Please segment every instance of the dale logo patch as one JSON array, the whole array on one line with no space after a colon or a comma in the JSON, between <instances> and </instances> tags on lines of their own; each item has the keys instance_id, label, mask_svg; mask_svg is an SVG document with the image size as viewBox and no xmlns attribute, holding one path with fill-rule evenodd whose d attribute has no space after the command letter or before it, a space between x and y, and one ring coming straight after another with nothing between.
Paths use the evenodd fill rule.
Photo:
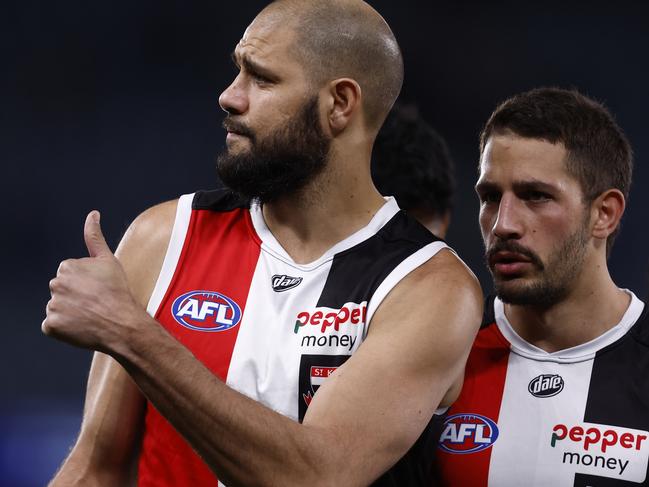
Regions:
<instances>
[{"instance_id":1,"label":"dale logo patch","mask_svg":"<svg viewBox=\"0 0 649 487\"><path fill-rule=\"evenodd\" d=\"M301 277L294 277L286 275L273 275L271 281L273 290L276 292L284 292L294 288L298 286L302 282L303 278Z\"/></svg>"},{"instance_id":2,"label":"dale logo patch","mask_svg":"<svg viewBox=\"0 0 649 487\"><path fill-rule=\"evenodd\" d=\"M564 380L560 375L554 374L544 374L538 376L531 380L528 386L528 390L534 397L541 398L545 398L554 396L560 393L564 387Z\"/></svg>"}]
</instances>

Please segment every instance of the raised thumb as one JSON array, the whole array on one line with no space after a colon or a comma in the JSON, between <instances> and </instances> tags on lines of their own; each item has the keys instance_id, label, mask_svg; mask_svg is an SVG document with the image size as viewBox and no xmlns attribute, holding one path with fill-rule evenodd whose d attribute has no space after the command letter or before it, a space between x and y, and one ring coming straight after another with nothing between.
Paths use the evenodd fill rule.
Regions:
<instances>
[{"instance_id":1,"label":"raised thumb","mask_svg":"<svg viewBox=\"0 0 649 487\"><path fill-rule=\"evenodd\" d=\"M84 228L84 238L90 257L99 257L105 255L112 255L112 253L106 242L101 229L100 222L100 214L97 210L93 210L86 217Z\"/></svg>"}]
</instances>

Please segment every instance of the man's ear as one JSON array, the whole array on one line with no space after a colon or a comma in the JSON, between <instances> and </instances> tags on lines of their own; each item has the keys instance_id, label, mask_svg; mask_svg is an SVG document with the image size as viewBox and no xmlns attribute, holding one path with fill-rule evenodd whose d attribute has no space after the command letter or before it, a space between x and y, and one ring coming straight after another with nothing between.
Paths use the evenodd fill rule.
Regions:
<instances>
[{"instance_id":1,"label":"man's ear","mask_svg":"<svg viewBox=\"0 0 649 487\"><path fill-rule=\"evenodd\" d=\"M625 199L623 194L617 189L609 189L600 194L593 202L591 206L592 236L606 240L609 235L613 233L618 226L625 209Z\"/></svg>"},{"instance_id":2,"label":"man's ear","mask_svg":"<svg viewBox=\"0 0 649 487\"><path fill-rule=\"evenodd\" d=\"M348 78L340 78L330 82L328 87L329 101L327 116L327 122L333 135L337 135L347 127L352 119L361 108L361 101L362 97L360 85L355 80Z\"/></svg>"}]
</instances>

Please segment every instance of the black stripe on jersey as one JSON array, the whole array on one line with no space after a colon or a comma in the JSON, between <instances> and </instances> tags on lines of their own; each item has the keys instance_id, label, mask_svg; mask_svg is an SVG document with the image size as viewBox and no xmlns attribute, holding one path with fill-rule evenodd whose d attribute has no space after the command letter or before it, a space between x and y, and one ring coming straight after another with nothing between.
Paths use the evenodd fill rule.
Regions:
<instances>
[{"instance_id":1,"label":"black stripe on jersey","mask_svg":"<svg viewBox=\"0 0 649 487\"><path fill-rule=\"evenodd\" d=\"M430 243L440 240L415 220L400 211L373 236L353 247L335 255L322 293L317 304L318 307L339 308L348 302L360 303L368 300L387 276L406 258Z\"/></svg>"},{"instance_id":2,"label":"black stripe on jersey","mask_svg":"<svg viewBox=\"0 0 649 487\"><path fill-rule=\"evenodd\" d=\"M632 328L631 333L638 341L644 344L649 347L649 299L645 301L645 307L641 316L636 325Z\"/></svg>"},{"instance_id":3,"label":"black stripe on jersey","mask_svg":"<svg viewBox=\"0 0 649 487\"><path fill-rule=\"evenodd\" d=\"M221 188L216 190L198 191L196 192L192 202L192 210L209 210L223 212L230 211L239 208L250 208L250 201L227 188Z\"/></svg>"},{"instance_id":4,"label":"black stripe on jersey","mask_svg":"<svg viewBox=\"0 0 649 487\"><path fill-rule=\"evenodd\" d=\"M494 304L496 296L494 295L488 295L485 299L484 309L482 322L480 328L481 329L488 327L496 322Z\"/></svg>"},{"instance_id":5,"label":"black stripe on jersey","mask_svg":"<svg viewBox=\"0 0 649 487\"><path fill-rule=\"evenodd\" d=\"M649 431L649 344L647 340L649 325L649 314L646 308L641 317L626 335L619 340L597 352L594 360L584 418L585 422L617 426ZM574 486L579 487L595 486L599 487L649 486L649 471L648 478L641 484L610 478L580 474L576 474Z\"/></svg>"},{"instance_id":6,"label":"black stripe on jersey","mask_svg":"<svg viewBox=\"0 0 649 487\"><path fill-rule=\"evenodd\" d=\"M378 287L391 272L405 259L425 246L440 239L432 234L424 227L411 217L400 211L373 236L355 246L335 255L322 293L317 303L318 307L340 308L347 302L361 303L370 299ZM439 424L432 419L409 451L391 468L371 485L374 487L391 487L429 485L431 462L429 452L433 450L440 433Z\"/></svg>"},{"instance_id":7,"label":"black stripe on jersey","mask_svg":"<svg viewBox=\"0 0 649 487\"><path fill-rule=\"evenodd\" d=\"M434 415L427 427L404 457L369 487L433 487L442 484L436 474L439 470L434 467L434 458L431 458L431 453L437 449L437 441L442 433L446 414L441 415Z\"/></svg>"}]
</instances>

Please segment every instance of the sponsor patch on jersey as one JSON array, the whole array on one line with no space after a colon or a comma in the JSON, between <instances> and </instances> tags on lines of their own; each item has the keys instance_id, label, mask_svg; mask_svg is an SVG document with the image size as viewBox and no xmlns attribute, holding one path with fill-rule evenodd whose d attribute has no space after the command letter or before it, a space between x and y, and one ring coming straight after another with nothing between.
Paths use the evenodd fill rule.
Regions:
<instances>
[{"instance_id":1,"label":"sponsor patch on jersey","mask_svg":"<svg viewBox=\"0 0 649 487\"><path fill-rule=\"evenodd\" d=\"M301 277L294 277L286 275L273 275L271 279L272 289L276 292L282 292L287 291L296 287L302 282L303 278Z\"/></svg>"},{"instance_id":2,"label":"sponsor patch on jersey","mask_svg":"<svg viewBox=\"0 0 649 487\"><path fill-rule=\"evenodd\" d=\"M547 434L547 438L550 448L549 453L556 467L573 471L577 473L612 478L632 482L643 483L646 478L649 455L649 432L616 426L588 423L557 424Z\"/></svg>"},{"instance_id":3,"label":"sponsor patch on jersey","mask_svg":"<svg viewBox=\"0 0 649 487\"><path fill-rule=\"evenodd\" d=\"M186 292L175 299L171 308L171 312L174 318L180 325L193 330L207 332L220 332L235 327L241 319L241 309L234 300L218 292L201 290Z\"/></svg>"},{"instance_id":4,"label":"sponsor patch on jersey","mask_svg":"<svg viewBox=\"0 0 649 487\"><path fill-rule=\"evenodd\" d=\"M348 302L339 309L324 307L318 307L297 313L293 330L298 337L302 348L312 349L329 350L333 353L337 351L352 352L355 346L360 344L359 338L363 332L367 313L367 301L360 303Z\"/></svg>"},{"instance_id":5,"label":"sponsor patch on jersey","mask_svg":"<svg viewBox=\"0 0 649 487\"><path fill-rule=\"evenodd\" d=\"M528 390L534 397L541 398L545 398L555 396L563 390L564 386L564 380L559 374L542 374L531 380L528 386Z\"/></svg>"},{"instance_id":6,"label":"sponsor patch on jersey","mask_svg":"<svg viewBox=\"0 0 649 487\"><path fill-rule=\"evenodd\" d=\"M485 416L477 414L472 414L462 413L450 416L445 420L442 433L439 442L439 448L449 453L458 454L466 454L478 452L493 446L499 435L498 425L491 419Z\"/></svg>"},{"instance_id":7,"label":"sponsor patch on jersey","mask_svg":"<svg viewBox=\"0 0 649 487\"><path fill-rule=\"evenodd\" d=\"M315 330L324 333L331 327L337 332L344 326L356 326L364 324L366 320L367 308L367 301L360 303L356 303L350 302L345 304L339 309L324 307L320 307L297 313L296 320L294 326L294 333L298 333L301 328L308 326L308 330Z\"/></svg>"},{"instance_id":8,"label":"sponsor patch on jersey","mask_svg":"<svg viewBox=\"0 0 649 487\"><path fill-rule=\"evenodd\" d=\"M300 360L298 396L298 411L299 421L302 421L313 397L319 388L329 376L349 358L349 355L313 355L303 354Z\"/></svg>"}]
</instances>

